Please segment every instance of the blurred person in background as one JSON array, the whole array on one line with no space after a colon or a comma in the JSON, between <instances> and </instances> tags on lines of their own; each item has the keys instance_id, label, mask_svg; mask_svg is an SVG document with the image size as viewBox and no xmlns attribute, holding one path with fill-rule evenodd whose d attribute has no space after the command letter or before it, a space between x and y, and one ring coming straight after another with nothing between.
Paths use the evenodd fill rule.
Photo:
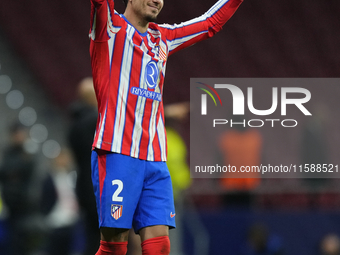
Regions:
<instances>
[{"instance_id":1,"label":"blurred person in background","mask_svg":"<svg viewBox=\"0 0 340 255\"><path fill-rule=\"evenodd\" d=\"M322 238L320 246L320 255L340 255L340 239L338 235L334 234L328 234Z\"/></svg>"},{"instance_id":2,"label":"blurred person in background","mask_svg":"<svg viewBox=\"0 0 340 255\"><path fill-rule=\"evenodd\" d=\"M164 107L165 125L166 130L167 134L168 146L168 153L167 164L172 179L172 183L175 202L180 200L184 198L183 193L191 184L190 172L189 167L187 163L187 148L185 143L180 133L180 128L184 121L188 118L189 108L189 103L186 102L182 103L176 103L168 105Z\"/></svg>"},{"instance_id":3,"label":"blurred person in background","mask_svg":"<svg viewBox=\"0 0 340 255\"><path fill-rule=\"evenodd\" d=\"M219 161L224 163L220 165L231 166L235 166L237 170L242 166L258 166L261 164L262 156L262 149L263 139L261 134L257 129L248 127L242 124L236 124L221 134L218 139L218 145L220 158ZM234 206L249 207L252 203L252 196L251 192L257 187L258 187L261 181L260 173L230 173L226 172L221 175L220 184L225 193L223 201L226 206ZM233 123L243 123L245 119L241 116L233 116Z\"/></svg>"},{"instance_id":4,"label":"blurred person in background","mask_svg":"<svg viewBox=\"0 0 340 255\"><path fill-rule=\"evenodd\" d=\"M35 230L30 223L30 222L37 211L37 202L31 192L33 180L32 179L35 171L36 163L34 156L26 152L23 146L28 136L27 128L17 122L9 128L9 143L3 152L3 159L2 164L0 167L0 179L2 190L2 198L8 212L8 219L7 217L9 236L9 255L24 255L35 249L36 240L37 238Z\"/></svg>"},{"instance_id":5,"label":"blurred person in background","mask_svg":"<svg viewBox=\"0 0 340 255\"><path fill-rule=\"evenodd\" d=\"M327 107L323 104L318 104L313 107L313 115L309 117L307 122L304 126L302 131L301 152L301 162L303 165L308 164L310 167L310 163L315 165L320 164L329 164L329 150L326 137L326 130L329 120L328 112L330 112ZM317 189L326 185L330 182L330 178L329 173L324 173L322 172L318 173L316 172L312 174L310 173L304 173L302 177L306 178L302 180L312 189ZM315 178L310 178L312 176Z\"/></svg>"},{"instance_id":6,"label":"blurred person in background","mask_svg":"<svg viewBox=\"0 0 340 255\"><path fill-rule=\"evenodd\" d=\"M65 147L61 152L59 156L53 159L51 174L53 185L56 192L56 200L51 197L45 197L45 201L54 200L55 202L49 213L45 218L49 232L47 243L47 251L49 255L61 255L59 254L67 255L72 254L75 241L75 231L79 218L78 204L75 192L75 187L76 175L73 167L71 154Z\"/></svg>"},{"instance_id":7,"label":"blurred person in background","mask_svg":"<svg viewBox=\"0 0 340 255\"><path fill-rule=\"evenodd\" d=\"M283 255L284 253L283 245L282 241L280 237L274 234L270 233L266 225L262 223L256 223L251 225L248 232L246 243L241 249L241 255Z\"/></svg>"},{"instance_id":8,"label":"blurred person in background","mask_svg":"<svg viewBox=\"0 0 340 255\"><path fill-rule=\"evenodd\" d=\"M98 228L98 220L96 206L91 177L91 153L93 138L97 120L97 104L95 92L93 86L93 81L92 77L86 77L78 84L78 100L71 105L70 113L72 118L68 137L69 144L75 159L77 170L77 175L76 192L82 215L85 226L86 246L84 255L91 255L95 254L99 246L100 236Z\"/></svg>"},{"instance_id":9,"label":"blurred person in background","mask_svg":"<svg viewBox=\"0 0 340 255\"><path fill-rule=\"evenodd\" d=\"M7 215L6 210L4 207L3 198L2 200L1 183L1 179L0 182L0 251L3 251L4 254L8 254L7 247L8 249L8 244L7 224L6 219ZM2 164L2 151L0 148L0 168Z\"/></svg>"},{"instance_id":10,"label":"blurred person in background","mask_svg":"<svg viewBox=\"0 0 340 255\"><path fill-rule=\"evenodd\" d=\"M178 230L175 232L170 232L171 246L170 255L183 255L183 245L182 222L185 210L185 204L189 198L185 191L189 188L192 182L189 168L187 161L187 147L180 133L180 126L187 120L189 112L189 102L184 102L182 103L176 103L168 105L164 107L165 125L168 143L168 153L167 164L171 177L174 196L174 200L177 214L176 223Z\"/></svg>"}]
</instances>

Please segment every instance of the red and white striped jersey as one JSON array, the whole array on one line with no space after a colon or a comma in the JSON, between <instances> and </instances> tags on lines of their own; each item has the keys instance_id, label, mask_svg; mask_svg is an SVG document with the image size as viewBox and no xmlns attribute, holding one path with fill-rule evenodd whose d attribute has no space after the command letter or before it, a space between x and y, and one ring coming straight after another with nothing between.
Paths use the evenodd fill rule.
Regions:
<instances>
[{"instance_id":1,"label":"red and white striped jersey","mask_svg":"<svg viewBox=\"0 0 340 255\"><path fill-rule=\"evenodd\" d=\"M166 131L164 125L164 117L162 96L166 65L167 60L170 55L197 42L212 36L221 29L223 25L234 13L243 0L220 0L202 16L180 24L170 25L166 24L160 25L150 22L147 32L141 33L133 27L125 17L114 10L114 0L91 0L91 27L89 35L91 39L90 49L91 61L94 83L98 104L99 115L93 144L94 148L110 151L145 160L156 161L166 161L167 151Z\"/></svg>"}]
</instances>

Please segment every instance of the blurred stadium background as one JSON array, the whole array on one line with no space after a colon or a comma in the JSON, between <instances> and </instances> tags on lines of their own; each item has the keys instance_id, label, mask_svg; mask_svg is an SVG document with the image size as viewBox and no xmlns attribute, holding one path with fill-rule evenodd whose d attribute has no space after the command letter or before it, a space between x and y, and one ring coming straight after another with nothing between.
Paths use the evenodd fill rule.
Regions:
<instances>
[{"instance_id":1,"label":"blurred stadium background","mask_svg":"<svg viewBox=\"0 0 340 255\"><path fill-rule=\"evenodd\" d=\"M51 1L35 0L26 1L0 1L0 166L2 153L9 142L8 128L14 123L19 121L29 128L30 137L26 142L26 149L39 158L39 173L45 172L51 162L67 144L66 134L69 127L69 105L76 100L77 87L80 80L91 75L88 40L90 1L72 0ZM165 81L164 100L165 105L189 100L190 77L339 77L340 67L340 2L336 0L321 1L295 0L282 1L274 0L245 0L235 15L215 37L184 50L170 58ZM279 254L300 255L321 254L320 245L322 238L331 233L340 235L340 192L338 178L317 182L309 182L302 179L267 179L262 181L258 187L251 191L252 203L246 206L229 206L223 202L226 194L213 180L194 180L185 193L190 205L184 206L182 221L182 254ZM158 22L177 23L200 15L214 4L215 0L201 1L189 1L167 0ZM257 222L262 224L255 231L259 237L264 236L267 241L273 239L273 247L284 248L282 253L252 253L243 250L248 241L249 231ZM0 237L0 254L6 254L1 247L6 247L6 215L3 204ZM189 147L189 118L178 129ZM124 8L122 2L118 2L115 9L122 14ZM80 253L83 240L78 240L77 246ZM338 156L340 151L338 146L332 153ZM286 155L275 155L280 158Z\"/></svg>"}]
</instances>

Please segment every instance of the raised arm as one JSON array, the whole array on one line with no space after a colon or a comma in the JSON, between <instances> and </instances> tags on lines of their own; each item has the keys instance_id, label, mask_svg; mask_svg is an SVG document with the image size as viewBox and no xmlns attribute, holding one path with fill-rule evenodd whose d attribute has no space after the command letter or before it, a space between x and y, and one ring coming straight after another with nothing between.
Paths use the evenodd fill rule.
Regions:
<instances>
[{"instance_id":1,"label":"raised arm","mask_svg":"<svg viewBox=\"0 0 340 255\"><path fill-rule=\"evenodd\" d=\"M213 36L216 33L221 30L223 25L229 20L239 7L243 0L220 0L205 13L199 17L180 24L170 25L165 24L159 26L166 29L167 29L167 37L169 49L169 55L170 55L179 50L189 46L197 42Z\"/></svg>"},{"instance_id":2,"label":"raised arm","mask_svg":"<svg viewBox=\"0 0 340 255\"><path fill-rule=\"evenodd\" d=\"M91 0L91 19L90 38L95 41L107 41L110 37L111 32L113 32L113 27L112 22L114 14L114 1L112 0Z\"/></svg>"}]
</instances>

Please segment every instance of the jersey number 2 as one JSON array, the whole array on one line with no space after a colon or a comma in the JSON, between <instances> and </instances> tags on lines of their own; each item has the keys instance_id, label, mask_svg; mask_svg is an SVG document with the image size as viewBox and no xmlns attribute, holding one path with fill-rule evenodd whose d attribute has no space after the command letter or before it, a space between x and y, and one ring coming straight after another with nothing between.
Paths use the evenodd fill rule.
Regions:
<instances>
[{"instance_id":1,"label":"jersey number 2","mask_svg":"<svg viewBox=\"0 0 340 255\"><path fill-rule=\"evenodd\" d=\"M114 193L112 197L112 201L117 202L121 202L123 201L123 197L120 197L119 195L121 192L123 188L123 182L120 180L117 179L112 181L112 185L118 185L118 187Z\"/></svg>"}]
</instances>

